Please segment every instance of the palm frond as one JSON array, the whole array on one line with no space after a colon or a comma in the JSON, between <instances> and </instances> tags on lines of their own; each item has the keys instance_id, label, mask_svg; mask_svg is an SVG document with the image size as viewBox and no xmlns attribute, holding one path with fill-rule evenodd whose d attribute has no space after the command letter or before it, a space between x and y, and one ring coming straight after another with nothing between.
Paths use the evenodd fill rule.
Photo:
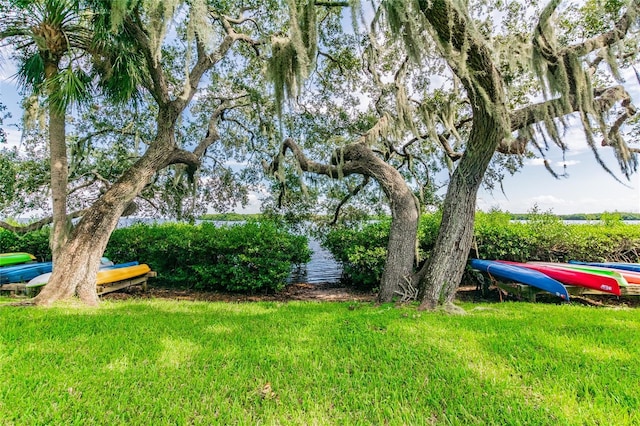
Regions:
<instances>
[{"instance_id":1,"label":"palm frond","mask_svg":"<svg viewBox=\"0 0 640 426\"><path fill-rule=\"evenodd\" d=\"M81 70L75 70L69 67L57 73L54 77L47 80L44 85L48 94L48 102L60 111L65 111L70 104L74 103L82 103L91 98L91 77Z\"/></svg>"},{"instance_id":2,"label":"palm frond","mask_svg":"<svg viewBox=\"0 0 640 426\"><path fill-rule=\"evenodd\" d=\"M35 93L39 92L41 86L45 79L44 62L41 56L37 53L28 57L24 60L21 63L17 73L15 76L17 80L19 87Z\"/></svg>"}]
</instances>

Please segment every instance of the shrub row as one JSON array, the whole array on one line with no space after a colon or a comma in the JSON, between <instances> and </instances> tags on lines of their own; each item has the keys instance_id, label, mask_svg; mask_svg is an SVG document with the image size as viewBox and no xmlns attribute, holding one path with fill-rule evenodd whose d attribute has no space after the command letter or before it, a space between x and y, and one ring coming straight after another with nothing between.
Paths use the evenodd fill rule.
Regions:
<instances>
[{"instance_id":1,"label":"shrub row","mask_svg":"<svg viewBox=\"0 0 640 426\"><path fill-rule=\"evenodd\" d=\"M476 216L474 246L469 256L485 259L499 259L517 261L527 261L532 260L565 262L572 259L587 261L610 261L637 262L640 258L640 225L626 224L615 214L607 214L602 221L588 224L567 224L555 215L544 213L531 214L527 222L512 222L509 213L497 212L485 213L479 212ZM375 288L380 280L386 257L386 248L390 222L386 220L348 228L335 228L322 236L322 244L344 265L344 277L353 285L369 289ZM441 219L440 213L422 215L419 227L419 261L426 258L433 247Z\"/></svg>"},{"instance_id":2,"label":"shrub row","mask_svg":"<svg viewBox=\"0 0 640 426\"><path fill-rule=\"evenodd\" d=\"M49 244L50 227L45 227L40 230L31 232L25 234L19 235L1 228L0 229L0 253L13 252L25 252L33 254L38 261L51 261L51 252Z\"/></svg>"},{"instance_id":3,"label":"shrub row","mask_svg":"<svg viewBox=\"0 0 640 426\"><path fill-rule=\"evenodd\" d=\"M154 283L161 286L242 292L275 291L283 289L293 264L305 263L311 258L306 237L293 235L281 229L277 224L270 222L250 222L245 224L225 227L219 227L206 223L196 226L184 224L140 225L117 229L112 235L105 253L113 262L120 263L135 260L148 264L158 275ZM12 239L11 233L0 232L0 252L19 251L29 251L44 259L48 256L37 250L38 244L29 245L27 236ZM37 236L46 246L48 234L42 231Z\"/></svg>"}]
</instances>

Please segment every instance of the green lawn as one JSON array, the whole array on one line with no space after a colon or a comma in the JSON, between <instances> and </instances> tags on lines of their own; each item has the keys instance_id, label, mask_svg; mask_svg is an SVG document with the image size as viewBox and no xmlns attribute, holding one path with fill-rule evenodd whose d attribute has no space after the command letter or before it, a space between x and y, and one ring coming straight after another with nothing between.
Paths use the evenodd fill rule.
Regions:
<instances>
[{"instance_id":1,"label":"green lawn","mask_svg":"<svg viewBox=\"0 0 640 426\"><path fill-rule=\"evenodd\" d=\"M48 309L0 306L0 425L59 425L316 424L535 424L640 424L640 310L516 303L488 305L463 305L470 313L465 316L450 316L440 313L419 313L412 307L377 306L370 304L297 302L246 304L156 301L105 302L98 310L59 307Z\"/></svg>"}]
</instances>

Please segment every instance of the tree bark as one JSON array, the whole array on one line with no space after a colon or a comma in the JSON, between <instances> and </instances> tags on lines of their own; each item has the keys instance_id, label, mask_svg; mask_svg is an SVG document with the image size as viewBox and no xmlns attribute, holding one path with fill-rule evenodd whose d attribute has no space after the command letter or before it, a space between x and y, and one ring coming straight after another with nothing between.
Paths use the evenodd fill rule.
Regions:
<instances>
[{"instance_id":1,"label":"tree bark","mask_svg":"<svg viewBox=\"0 0 640 426\"><path fill-rule=\"evenodd\" d=\"M387 247L387 255L378 295L378 302L388 302L397 297L403 283L410 283L413 275L419 215L419 206L416 198L397 169L391 166L378 157L372 150L362 144L353 144L345 154L345 159L358 162L360 167L364 168L367 174L378 182L389 199L392 219Z\"/></svg>"},{"instance_id":2,"label":"tree bark","mask_svg":"<svg viewBox=\"0 0 640 426\"><path fill-rule=\"evenodd\" d=\"M50 238L50 245L53 261L55 265L61 249L68 239L71 226L66 215L68 176L68 164L66 144L65 111L61 111L58 105L49 103L49 142L52 198L52 226ZM57 62L46 62L45 67L45 77L52 80L58 72Z\"/></svg>"}]
</instances>

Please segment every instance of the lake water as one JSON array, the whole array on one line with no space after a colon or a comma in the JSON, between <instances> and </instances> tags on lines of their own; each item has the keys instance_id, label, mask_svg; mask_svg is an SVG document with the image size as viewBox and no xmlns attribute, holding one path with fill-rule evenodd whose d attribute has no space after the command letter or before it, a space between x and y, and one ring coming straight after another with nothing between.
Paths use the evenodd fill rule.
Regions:
<instances>
[{"instance_id":1,"label":"lake water","mask_svg":"<svg viewBox=\"0 0 640 426\"><path fill-rule=\"evenodd\" d=\"M339 282L342 274L342 265L334 259L331 253L320 245L319 241L309 237L309 247L312 251L310 262L298 269L294 270L288 280L291 283L308 283L312 284L327 283L334 283Z\"/></svg>"}]
</instances>

